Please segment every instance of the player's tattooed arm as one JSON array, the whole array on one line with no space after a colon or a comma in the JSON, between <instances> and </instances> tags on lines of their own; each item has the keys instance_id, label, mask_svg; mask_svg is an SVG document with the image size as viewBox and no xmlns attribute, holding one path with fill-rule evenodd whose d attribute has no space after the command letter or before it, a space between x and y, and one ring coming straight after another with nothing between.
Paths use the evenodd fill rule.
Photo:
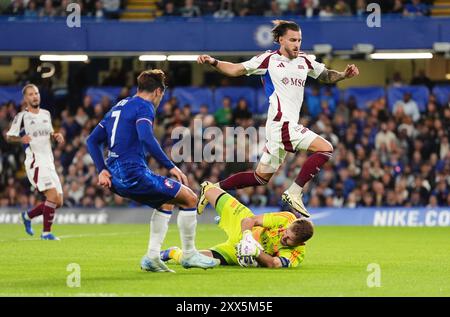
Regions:
<instances>
[{"instance_id":1,"label":"player's tattooed arm","mask_svg":"<svg viewBox=\"0 0 450 317\"><path fill-rule=\"evenodd\" d=\"M325 68L323 72L319 75L318 80L324 83L335 83L339 81L359 75L359 71L355 64L351 64L353 65L347 65L346 69L342 72L341 72L334 70L327 69Z\"/></svg>"}]
</instances>

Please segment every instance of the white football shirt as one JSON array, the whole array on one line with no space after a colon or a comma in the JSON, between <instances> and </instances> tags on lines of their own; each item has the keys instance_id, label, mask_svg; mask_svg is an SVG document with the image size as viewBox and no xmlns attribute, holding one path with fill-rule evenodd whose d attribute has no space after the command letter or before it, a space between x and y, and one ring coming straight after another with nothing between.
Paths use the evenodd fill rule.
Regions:
<instances>
[{"instance_id":1,"label":"white football shirt","mask_svg":"<svg viewBox=\"0 0 450 317\"><path fill-rule=\"evenodd\" d=\"M278 50L273 52L269 51L254 57L250 60L242 63L247 71L247 76L252 75L261 75L263 80L266 95L269 100L268 121L291 122L298 123L301 109L304 97L304 89L307 77L308 76L316 79L325 69L325 65L316 61L304 53L300 53L298 57L292 60L282 55Z\"/></svg>"},{"instance_id":2,"label":"white football shirt","mask_svg":"<svg viewBox=\"0 0 450 317\"><path fill-rule=\"evenodd\" d=\"M41 167L46 166L54 166L54 159L51 144L51 134L54 131L52 125L50 112L41 108L37 114L27 111L22 111L17 114L14 119L10 129L7 133L7 136L15 136L17 137L27 135L31 136L31 141L28 145L24 145L25 147L26 158L25 163L26 168L33 168L39 166Z\"/></svg>"}]
</instances>

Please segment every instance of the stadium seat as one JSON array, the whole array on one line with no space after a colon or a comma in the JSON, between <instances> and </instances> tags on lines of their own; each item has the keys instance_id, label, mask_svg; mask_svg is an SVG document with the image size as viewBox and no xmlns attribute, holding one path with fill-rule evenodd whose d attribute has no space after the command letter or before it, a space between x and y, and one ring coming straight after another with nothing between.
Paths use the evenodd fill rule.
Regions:
<instances>
[{"instance_id":1,"label":"stadium seat","mask_svg":"<svg viewBox=\"0 0 450 317\"><path fill-rule=\"evenodd\" d=\"M11 100L15 102L16 106L20 104L22 100L22 87L16 86L2 86L4 87L0 87L0 103L5 103Z\"/></svg>"},{"instance_id":2,"label":"stadium seat","mask_svg":"<svg viewBox=\"0 0 450 317\"><path fill-rule=\"evenodd\" d=\"M178 99L179 104L180 108L187 104L191 106L192 113L199 113L201 105L207 105L210 110L213 106L213 95L211 89L206 88L186 87L177 87L173 89L172 95Z\"/></svg>"},{"instance_id":3,"label":"stadium seat","mask_svg":"<svg viewBox=\"0 0 450 317\"><path fill-rule=\"evenodd\" d=\"M218 108L222 107L222 102L225 97L230 97L232 101L232 107L234 108L239 100L239 99L243 98L247 101L250 111L254 112L257 110L256 103L256 93L255 89L248 87L225 87L223 88L217 88L214 93L214 108L212 112L216 111Z\"/></svg>"},{"instance_id":4,"label":"stadium seat","mask_svg":"<svg viewBox=\"0 0 450 317\"><path fill-rule=\"evenodd\" d=\"M385 91L384 87L378 86L374 86L370 87L351 87L345 90L344 91L344 101L347 102L352 95L356 100L358 108L364 110L368 108L371 102L376 100L385 96Z\"/></svg>"},{"instance_id":5,"label":"stadium seat","mask_svg":"<svg viewBox=\"0 0 450 317\"><path fill-rule=\"evenodd\" d=\"M336 87L331 87L332 94L335 100L336 104L338 104L339 100L340 100L341 94L340 90ZM305 98L311 94L312 92L312 91L311 87L307 85L305 88ZM320 93L321 97L323 96L327 87L323 86L320 89Z\"/></svg>"},{"instance_id":6,"label":"stadium seat","mask_svg":"<svg viewBox=\"0 0 450 317\"><path fill-rule=\"evenodd\" d=\"M263 89L258 89L256 92L257 104L255 113L258 114L265 114L268 110L269 106L269 102L266 96L265 90Z\"/></svg>"},{"instance_id":7,"label":"stadium seat","mask_svg":"<svg viewBox=\"0 0 450 317\"><path fill-rule=\"evenodd\" d=\"M429 91L427 87L423 85L419 85L417 86L411 86L393 87L388 89L387 93L389 110L392 111L395 103L396 102L403 99L404 93L409 92L412 94L412 99L417 102L420 112L425 112L428 101L429 95Z\"/></svg>"},{"instance_id":8,"label":"stadium seat","mask_svg":"<svg viewBox=\"0 0 450 317\"><path fill-rule=\"evenodd\" d=\"M87 89L86 94L86 95L90 96L92 100L92 104L94 105L101 101L102 97L107 96L111 101L113 103L119 95L122 88L123 87L119 87L108 86L104 87L92 87Z\"/></svg>"},{"instance_id":9,"label":"stadium seat","mask_svg":"<svg viewBox=\"0 0 450 317\"><path fill-rule=\"evenodd\" d=\"M450 85L438 85L440 86L435 86L432 92L436 97L438 102L441 106L447 104L450 100Z\"/></svg>"}]
</instances>

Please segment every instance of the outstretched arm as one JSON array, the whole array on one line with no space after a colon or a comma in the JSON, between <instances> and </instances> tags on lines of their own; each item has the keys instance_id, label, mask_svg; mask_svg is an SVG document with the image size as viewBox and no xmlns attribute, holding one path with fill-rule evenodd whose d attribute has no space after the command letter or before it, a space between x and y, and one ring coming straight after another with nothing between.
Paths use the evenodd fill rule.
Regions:
<instances>
[{"instance_id":1,"label":"outstretched arm","mask_svg":"<svg viewBox=\"0 0 450 317\"><path fill-rule=\"evenodd\" d=\"M244 66L240 63L232 63L224 61L220 61L208 55L200 55L196 61L200 64L208 64L210 65L220 72L228 76L232 77L236 77L241 76L246 74L246 70Z\"/></svg>"},{"instance_id":2,"label":"outstretched arm","mask_svg":"<svg viewBox=\"0 0 450 317\"><path fill-rule=\"evenodd\" d=\"M335 83L342 80L354 77L358 75L359 75L359 70L356 65L352 64L351 65L347 65L346 69L342 72L341 72L334 70L330 70L325 68L321 74L319 75L318 80L324 83Z\"/></svg>"}]
</instances>

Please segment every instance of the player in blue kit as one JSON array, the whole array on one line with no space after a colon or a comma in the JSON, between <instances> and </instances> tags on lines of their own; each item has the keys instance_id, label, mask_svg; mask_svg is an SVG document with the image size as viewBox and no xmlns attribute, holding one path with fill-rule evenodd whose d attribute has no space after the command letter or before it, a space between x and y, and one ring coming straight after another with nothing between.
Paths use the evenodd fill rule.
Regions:
<instances>
[{"instance_id":1,"label":"player in blue kit","mask_svg":"<svg viewBox=\"0 0 450 317\"><path fill-rule=\"evenodd\" d=\"M212 259L201 254L195 249L196 213L197 197L193 191L187 187L187 178L184 174L166 155L153 134L153 125L155 114L155 110L159 105L165 90L165 76L163 71L156 69L142 72L137 78L138 88L136 95L122 100L115 105L105 116L88 137L87 142L88 150L94 162L99 173L99 185L110 188L114 192L121 196L131 199L156 209L151 218L149 245L147 254L141 259L141 268L146 271L161 272L172 272L160 258L160 252L168 227L169 220L175 204L180 208L177 220L183 249L183 257L180 262L184 268L197 267L207 269L219 265L219 261ZM147 152L171 173L178 181L155 174L147 167L146 159ZM105 163L102 150L105 143L108 149L108 156Z\"/></svg>"}]
</instances>

